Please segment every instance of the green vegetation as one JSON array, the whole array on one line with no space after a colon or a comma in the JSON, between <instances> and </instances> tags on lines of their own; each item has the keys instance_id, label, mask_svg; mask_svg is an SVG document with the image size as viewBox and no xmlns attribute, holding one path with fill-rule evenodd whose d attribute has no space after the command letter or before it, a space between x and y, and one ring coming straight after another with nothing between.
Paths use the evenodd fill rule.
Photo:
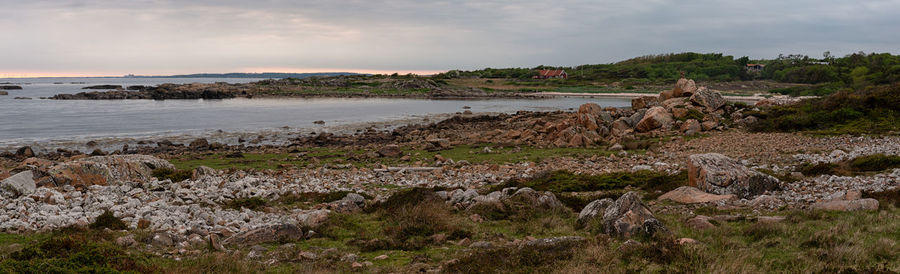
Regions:
<instances>
[{"instance_id":1,"label":"green vegetation","mask_svg":"<svg viewBox=\"0 0 900 274\"><path fill-rule=\"evenodd\" d=\"M652 199L666 192L681 186L687 185L687 173L683 172L672 175L651 171L623 172L617 172L595 175L575 174L568 171L558 170L539 174L527 179L514 179L491 187L490 191L500 190L507 187L528 187L540 191L549 191L555 193L561 201L573 210L579 210L591 201L601 198L615 198L622 194L626 187L638 188L646 192L645 198ZM592 195L575 195L570 192L594 192L603 191Z\"/></svg>"},{"instance_id":2,"label":"green vegetation","mask_svg":"<svg viewBox=\"0 0 900 274\"><path fill-rule=\"evenodd\" d=\"M555 157L590 157L596 155L608 155L613 153L600 148L543 148L527 146L513 146L493 144L480 144L476 145L463 145L440 151L430 151L418 149L403 148L404 154L410 155L410 159L406 161L396 158L377 157L372 158L365 155L371 151L362 149L328 148L319 147L307 148L301 148L291 153L269 153L265 154L251 153L245 153L242 158L228 158L222 153L198 154L183 156L169 160L180 170L191 170L200 166L206 166L216 169L277 169L293 167L323 166L372 167L383 165L406 165L420 161L426 164L434 164L434 155L438 154L447 159L458 161L464 160L473 163L501 164L528 161L538 162ZM485 152L485 147L489 147L490 152Z\"/></svg>"},{"instance_id":3,"label":"green vegetation","mask_svg":"<svg viewBox=\"0 0 900 274\"><path fill-rule=\"evenodd\" d=\"M808 164L801 167L800 172L807 176L816 176L825 174L834 175L849 176L875 172L880 172L891 169L900 168L900 156L879 154L874 154L855 158L850 160L834 163L828 163Z\"/></svg>"},{"instance_id":4,"label":"green vegetation","mask_svg":"<svg viewBox=\"0 0 900 274\"><path fill-rule=\"evenodd\" d=\"M227 201L223 206L226 208L238 210L244 208L256 211L260 211L268 207L276 208L297 209L295 208L308 209L317 204L334 202L345 197L351 191L336 191L325 193L315 192L287 193L278 197L277 199L271 200L259 197L238 198ZM363 193L359 194L365 198L372 198Z\"/></svg>"},{"instance_id":5,"label":"green vegetation","mask_svg":"<svg viewBox=\"0 0 900 274\"><path fill-rule=\"evenodd\" d=\"M167 168L157 168L152 171L152 176L160 180L164 180L168 179L174 182L180 182L192 178L192 172L193 168L189 169L183 169L175 170Z\"/></svg>"},{"instance_id":6,"label":"green vegetation","mask_svg":"<svg viewBox=\"0 0 900 274\"><path fill-rule=\"evenodd\" d=\"M123 230L127 228L127 225L120 219L114 216L113 213L107 210L96 218L94 222L88 226L92 229L102 229L106 228L114 230Z\"/></svg>"},{"instance_id":7,"label":"green vegetation","mask_svg":"<svg viewBox=\"0 0 900 274\"><path fill-rule=\"evenodd\" d=\"M751 114L762 119L751 128L757 131L781 131L785 132L800 131L806 131L822 134L884 134L900 129L900 83L885 85L854 90L845 90L823 98L811 99L791 106L776 106L762 112L755 112Z\"/></svg>"}]
</instances>

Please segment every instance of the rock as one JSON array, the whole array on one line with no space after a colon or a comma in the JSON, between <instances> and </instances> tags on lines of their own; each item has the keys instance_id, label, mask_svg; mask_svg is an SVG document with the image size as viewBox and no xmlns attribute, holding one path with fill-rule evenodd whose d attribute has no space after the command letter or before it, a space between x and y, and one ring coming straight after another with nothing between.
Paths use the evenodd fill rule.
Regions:
<instances>
[{"instance_id":1,"label":"rock","mask_svg":"<svg viewBox=\"0 0 900 274\"><path fill-rule=\"evenodd\" d=\"M247 255L247 259L251 259L254 260L263 258L267 251L269 251L265 247L257 245L253 245Z\"/></svg>"},{"instance_id":2,"label":"rock","mask_svg":"<svg viewBox=\"0 0 900 274\"><path fill-rule=\"evenodd\" d=\"M14 85L2 85L1 87L0 85L0 90L20 90L24 89L20 86ZM7 94L3 94L1 95L5 95Z\"/></svg>"},{"instance_id":3,"label":"rock","mask_svg":"<svg viewBox=\"0 0 900 274\"><path fill-rule=\"evenodd\" d=\"M203 178L211 177L216 176L219 174L216 170L206 166L200 166L192 170L191 180L199 180Z\"/></svg>"},{"instance_id":4,"label":"rock","mask_svg":"<svg viewBox=\"0 0 900 274\"><path fill-rule=\"evenodd\" d=\"M776 197L769 195L760 195L748 202L748 205L753 208L762 209L775 209L779 208L785 204L785 202Z\"/></svg>"},{"instance_id":5,"label":"rock","mask_svg":"<svg viewBox=\"0 0 900 274\"><path fill-rule=\"evenodd\" d=\"M611 199L607 198L605 199L601 199L595 200L590 203L583 208L579 214L577 221L580 226L586 225L596 218L602 218L607 208L615 202Z\"/></svg>"},{"instance_id":6,"label":"rock","mask_svg":"<svg viewBox=\"0 0 900 274\"><path fill-rule=\"evenodd\" d=\"M689 227L699 230L701 230L710 229L715 227L710 221L709 223L710 218L706 216L701 215L697 215L697 216L691 218L686 221L685 224Z\"/></svg>"},{"instance_id":7,"label":"rock","mask_svg":"<svg viewBox=\"0 0 900 274\"><path fill-rule=\"evenodd\" d=\"M10 177L0 181L0 191L8 193L14 197L18 197L22 195L27 195L33 193L36 189L36 184L33 178L33 172L29 170L29 171L20 172Z\"/></svg>"},{"instance_id":8,"label":"rock","mask_svg":"<svg viewBox=\"0 0 900 274\"><path fill-rule=\"evenodd\" d=\"M388 259L388 256L383 254L384 255L380 255L373 258L375 260L384 260Z\"/></svg>"},{"instance_id":9,"label":"rock","mask_svg":"<svg viewBox=\"0 0 900 274\"><path fill-rule=\"evenodd\" d=\"M296 241L302 239L304 235L302 230L295 225L289 224L281 224L277 225L272 225L258 228L237 234L226 240L226 243L245 245L250 245L269 242L273 242Z\"/></svg>"},{"instance_id":10,"label":"rock","mask_svg":"<svg viewBox=\"0 0 900 274\"><path fill-rule=\"evenodd\" d=\"M329 211L327 210L312 210L310 211L304 212L297 215L298 224L304 227L309 228L315 228L322 224L328 219Z\"/></svg>"},{"instance_id":11,"label":"rock","mask_svg":"<svg viewBox=\"0 0 900 274\"><path fill-rule=\"evenodd\" d=\"M318 257L315 253L307 251L303 251L298 254L298 258L302 260L316 260Z\"/></svg>"},{"instance_id":12,"label":"rock","mask_svg":"<svg viewBox=\"0 0 900 274\"><path fill-rule=\"evenodd\" d=\"M703 131L707 131L712 130L718 127L720 123L714 120L706 120L708 121L704 121L701 123L701 127Z\"/></svg>"},{"instance_id":13,"label":"rock","mask_svg":"<svg viewBox=\"0 0 900 274\"><path fill-rule=\"evenodd\" d=\"M699 244L699 241L696 240L691 238L680 238L676 240L676 244L681 245L690 245Z\"/></svg>"},{"instance_id":14,"label":"rock","mask_svg":"<svg viewBox=\"0 0 900 274\"><path fill-rule=\"evenodd\" d=\"M690 96L690 100L694 103L705 108L708 112L712 112L720 108L725 105L726 101L721 95L720 93L708 90L704 88L698 90Z\"/></svg>"},{"instance_id":15,"label":"rock","mask_svg":"<svg viewBox=\"0 0 900 274\"><path fill-rule=\"evenodd\" d=\"M639 109L651 107L658 106L660 101L659 102L659 97L655 96L642 96L637 98L633 98L631 102L632 106L632 109L636 110Z\"/></svg>"},{"instance_id":16,"label":"rock","mask_svg":"<svg viewBox=\"0 0 900 274\"><path fill-rule=\"evenodd\" d=\"M169 247L174 246L174 241L172 237L169 233L163 232L158 232L160 233L155 233L151 238L151 243L153 246L162 247Z\"/></svg>"},{"instance_id":17,"label":"rock","mask_svg":"<svg viewBox=\"0 0 900 274\"><path fill-rule=\"evenodd\" d=\"M617 143L609 147L608 150L614 152L623 151L624 149L624 148L621 144Z\"/></svg>"},{"instance_id":18,"label":"rock","mask_svg":"<svg viewBox=\"0 0 900 274\"><path fill-rule=\"evenodd\" d=\"M631 253L641 249L643 246L643 244L639 242L632 239L628 239L620 245L617 249L618 252L623 253Z\"/></svg>"},{"instance_id":19,"label":"rock","mask_svg":"<svg viewBox=\"0 0 900 274\"><path fill-rule=\"evenodd\" d=\"M173 165L167 161L148 155L114 155L110 156L98 156L85 158L70 162L60 164L48 170L55 184L60 185L86 186L95 185L106 185L107 183L130 182L145 182L151 180L153 170L159 168L165 168L174 169Z\"/></svg>"},{"instance_id":20,"label":"rock","mask_svg":"<svg viewBox=\"0 0 900 274\"><path fill-rule=\"evenodd\" d=\"M381 156L384 157L389 157L393 158L398 157L402 154L402 151L398 145L393 145L392 143L391 145L387 145L380 148L377 153Z\"/></svg>"},{"instance_id":21,"label":"rock","mask_svg":"<svg viewBox=\"0 0 900 274\"><path fill-rule=\"evenodd\" d=\"M0 90L0 96L4 96L9 94L7 93L9 92L5 91Z\"/></svg>"},{"instance_id":22,"label":"rock","mask_svg":"<svg viewBox=\"0 0 900 274\"><path fill-rule=\"evenodd\" d=\"M684 78L681 78L676 82L675 87L672 91L672 97L686 97L690 96L696 92L698 88L693 80Z\"/></svg>"},{"instance_id":23,"label":"rock","mask_svg":"<svg viewBox=\"0 0 900 274\"><path fill-rule=\"evenodd\" d=\"M507 199L514 201L523 201L527 205L531 207L545 209L564 209L566 208L556 197L552 192L546 191L542 193L526 187L519 189Z\"/></svg>"},{"instance_id":24,"label":"rock","mask_svg":"<svg viewBox=\"0 0 900 274\"><path fill-rule=\"evenodd\" d=\"M451 147L451 143L448 139L440 138L432 138L434 139L429 139L425 141L440 149L446 149Z\"/></svg>"},{"instance_id":25,"label":"rock","mask_svg":"<svg viewBox=\"0 0 900 274\"><path fill-rule=\"evenodd\" d=\"M137 224L137 228L142 229L146 229L150 227L151 223L151 221L143 218L140 218Z\"/></svg>"},{"instance_id":26,"label":"rock","mask_svg":"<svg viewBox=\"0 0 900 274\"><path fill-rule=\"evenodd\" d=\"M634 129L639 132L647 132L659 128L669 128L674 121L671 115L665 108L657 106L650 108L641 120L637 124Z\"/></svg>"},{"instance_id":27,"label":"rock","mask_svg":"<svg viewBox=\"0 0 900 274\"><path fill-rule=\"evenodd\" d=\"M579 108L577 112L579 114L588 114L594 116L599 116L602 111L603 113L602 107L597 104L593 103L585 103L587 104L582 104Z\"/></svg>"},{"instance_id":28,"label":"rock","mask_svg":"<svg viewBox=\"0 0 900 274\"><path fill-rule=\"evenodd\" d=\"M689 156L688 167L688 171L689 185L697 188L705 192L724 195L733 194L741 198L748 198L762 194L767 191L778 189L780 185L778 179L746 167L742 165L737 161L718 153L708 153L706 154L697 154Z\"/></svg>"},{"instance_id":29,"label":"rock","mask_svg":"<svg viewBox=\"0 0 900 274\"><path fill-rule=\"evenodd\" d=\"M221 252L225 252L226 250L222 244L218 235L214 234L209 234L208 237L208 242L210 247L215 250Z\"/></svg>"},{"instance_id":30,"label":"rock","mask_svg":"<svg viewBox=\"0 0 900 274\"><path fill-rule=\"evenodd\" d=\"M467 247L473 248L486 249L488 249L493 248L493 244L491 242L483 241L479 241L471 244Z\"/></svg>"},{"instance_id":31,"label":"rock","mask_svg":"<svg viewBox=\"0 0 900 274\"><path fill-rule=\"evenodd\" d=\"M622 196L609 206L603 216L604 227L607 234L622 238L629 238L633 236L640 235L652 236L658 233L669 231L661 222L655 218L649 208L642 203L640 197L636 192L630 191Z\"/></svg>"},{"instance_id":32,"label":"rock","mask_svg":"<svg viewBox=\"0 0 900 274\"><path fill-rule=\"evenodd\" d=\"M204 149L209 148L209 143L207 139L203 138L199 138L194 140L188 146L192 149Z\"/></svg>"},{"instance_id":33,"label":"rock","mask_svg":"<svg viewBox=\"0 0 900 274\"><path fill-rule=\"evenodd\" d=\"M787 219L783 216L758 216L756 219L757 223L769 224L774 223L779 223Z\"/></svg>"},{"instance_id":34,"label":"rock","mask_svg":"<svg viewBox=\"0 0 900 274\"><path fill-rule=\"evenodd\" d=\"M867 198L866 199L850 200L835 200L829 201L817 202L811 205L811 208L816 209L830 211L873 211L878 210L879 206L878 200Z\"/></svg>"},{"instance_id":35,"label":"rock","mask_svg":"<svg viewBox=\"0 0 900 274\"><path fill-rule=\"evenodd\" d=\"M632 172L644 171L648 171L652 170L652 167L648 165L636 165L631 168Z\"/></svg>"},{"instance_id":36,"label":"rock","mask_svg":"<svg viewBox=\"0 0 900 274\"><path fill-rule=\"evenodd\" d=\"M126 248L131 247L137 244L133 234L128 234L130 235L118 237L116 240L116 244L121 247Z\"/></svg>"},{"instance_id":37,"label":"rock","mask_svg":"<svg viewBox=\"0 0 900 274\"><path fill-rule=\"evenodd\" d=\"M700 122L694 119L689 119L681 126L680 131L686 134L692 134L697 133L702 131L702 127Z\"/></svg>"},{"instance_id":38,"label":"rock","mask_svg":"<svg viewBox=\"0 0 900 274\"><path fill-rule=\"evenodd\" d=\"M31 147L27 146L23 146L18 149L17 150L15 154L17 157L22 158L27 158L34 157L36 156L34 152Z\"/></svg>"},{"instance_id":39,"label":"rock","mask_svg":"<svg viewBox=\"0 0 900 274\"><path fill-rule=\"evenodd\" d=\"M683 186L677 188L662 195L657 200L669 200L685 204L706 203L734 199L735 195L719 195L707 193L700 190L695 187L687 186Z\"/></svg>"},{"instance_id":40,"label":"rock","mask_svg":"<svg viewBox=\"0 0 900 274\"><path fill-rule=\"evenodd\" d=\"M539 249L543 251L562 250L567 250L579 246L583 245L588 241L585 238L577 236L563 236L559 237L555 237L538 239L529 240L523 244L527 247L535 248Z\"/></svg>"},{"instance_id":41,"label":"rock","mask_svg":"<svg viewBox=\"0 0 900 274\"><path fill-rule=\"evenodd\" d=\"M120 89L124 88L120 85L96 85L92 86L89 86L81 88L84 89L108 89L106 90L115 89Z\"/></svg>"}]
</instances>

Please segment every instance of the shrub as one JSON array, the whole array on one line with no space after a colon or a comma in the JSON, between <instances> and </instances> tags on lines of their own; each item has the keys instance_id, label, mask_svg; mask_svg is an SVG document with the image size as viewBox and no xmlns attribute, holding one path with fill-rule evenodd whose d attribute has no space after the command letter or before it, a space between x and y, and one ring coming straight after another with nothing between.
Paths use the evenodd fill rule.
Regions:
<instances>
[{"instance_id":1,"label":"shrub","mask_svg":"<svg viewBox=\"0 0 900 274\"><path fill-rule=\"evenodd\" d=\"M270 203L267 200L259 197L250 197L248 198L239 198L231 200L226 202L224 206L226 208L238 210L245 208L256 211L256 210L260 210L268 205Z\"/></svg>"},{"instance_id":2,"label":"shrub","mask_svg":"<svg viewBox=\"0 0 900 274\"><path fill-rule=\"evenodd\" d=\"M156 178L160 180L164 180L168 179L174 182L180 182L192 178L192 170L175 170L167 168L158 168L153 170L151 175Z\"/></svg>"},{"instance_id":3,"label":"shrub","mask_svg":"<svg viewBox=\"0 0 900 274\"><path fill-rule=\"evenodd\" d=\"M123 230L127 228L127 225L120 219L114 216L113 213L107 210L96 218L94 222L88 226L92 229L99 229L108 228L112 230Z\"/></svg>"},{"instance_id":4,"label":"shrub","mask_svg":"<svg viewBox=\"0 0 900 274\"><path fill-rule=\"evenodd\" d=\"M431 236L442 232L450 239L457 239L471 236L471 232L467 230L445 203L432 200L427 200L420 203L407 205L382 211L381 216L387 225L383 229L384 234L388 236L392 242L394 246L383 246L397 248L405 250L417 250L423 248Z\"/></svg>"},{"instance_id":5,"label":"shrub","mask_svg":"<svg viewBox=\"0 0 900 274\"><path fill-rule=\"evenodd\" d=\"M871 155L858 157L854 159L850 162L850 166L855 170L860 171L879 171L896 168L900 168L900 156L890 156L882 154Z\"/></svg>"}]
</instances>

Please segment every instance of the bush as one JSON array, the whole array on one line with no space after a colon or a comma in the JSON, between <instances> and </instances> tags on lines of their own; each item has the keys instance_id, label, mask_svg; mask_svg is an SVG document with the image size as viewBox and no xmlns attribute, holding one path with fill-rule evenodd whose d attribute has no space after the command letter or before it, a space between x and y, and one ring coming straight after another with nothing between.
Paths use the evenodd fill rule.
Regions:
<instances>
[{"instance_id":1,"label":"bush","mask_svg":"<svg viewBox=\"0 0 900 274\"><path fill-rule=\"evenodd\" d=\"M228 201L225 203L224 207L229 209L240 210L241 208L245 208L256 211L264 208L270 203L267 200L259 197L251 197L247 198L239 198Z\"/></svg>"},{"instance_id":2,"label":"bush","mask_svg":"<svg viewBox=\"0 0 900 274\"><path fill-rule=\"evenodd\" d=\"M112 230L123 230L127 228L127 225L120 219L114 216L113 213L107 210L96 218L94 222L88 226L92 229L101 229L108 228Z\"/></svg>"},{"instance_id":3,"label":"bush","mask_svg":"<svg viewBox=\"0 0 900 274\"><path fill-rule=\"evenodd\" d=\"M164 180L168 179L174 182L180 182L192 178L192 170L175 170L167 168L158 168L153 170L151 175L156 178L160 180Z\"/></svg>"},{"instance_id":4,"label":"bush","mask_svg":"<svg viewBox=\"0 0 900 274\"><path fill-rule=\"evenodd\" d=\"M867 172L876 171L881 171L896 168L900 168L900 156L889 156L882 154L871 155L858 157L854 159L850 162L850 165L854 170Z\"/></svg>"}]
</instances>

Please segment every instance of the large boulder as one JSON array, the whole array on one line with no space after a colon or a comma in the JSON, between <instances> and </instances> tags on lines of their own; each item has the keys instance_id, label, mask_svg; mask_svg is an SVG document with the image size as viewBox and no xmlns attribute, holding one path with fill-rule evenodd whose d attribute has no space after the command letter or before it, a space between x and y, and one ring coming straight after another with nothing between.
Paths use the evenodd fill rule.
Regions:
<instances>
[{"instance_id":1,"label":"large boulder","mask_svg":"<svg viewBox=\"0 0 900 274\"><path fill-rule=\"evenodd\" d=\"M778 189L780 185L779 179L773 177L751 169L742 165L737 161L721 154L715 153L708 153L706 154L697 154L689 156L688 167L689 185L696 187L700 190L705 192L724 195L733 194L741 198L750 198L762 194L767 191Z\"/></svg>"},{"instance_id":2,"label":"large boulder","mask_svg":"<svg viewBox=\"0 0 900 274\"><path fill-rule=\"evenodd\" d=\"M593 201L584 207L580 213L579 213L577 221L579 225L584 226L592 221L597 218L602 218L607 208L615 202L611 199L607 198Z\"/></svg>"},{"instance_id":3,"label":"large boulder","mask_svg":"<svg viewBox=\"0 0 900 274\"><path fill-rule=\"evenodd\" d=\"M666 193L662 195L657 199L662 200L669 200L681 203L687 204L706 203L733 199L736 195L719 195L707 193L700 190L695 187L687 186L682 186Z\"/></svg>"},{"instance_id":4,"label":"large boulder","mask_svg":"<svg viewBox=\"0 0 900 274\"><path fill-rule=\"evenodd\" d=\"M657 106L650 108L641 120L637 124L634 129L639 132L647 132L659 128L667 128L671 126L674 121L673 117L671 115L665 108Z\"/></svg>"},{"instance_id":5,"label":"large boulder","mask_svg":"<svg viewBox=\"0 0 900 274\"><path fill-rule=\"evenodd\" d=\"M174 169L174 165L165 160L153 156L145 155L115 155L111 156L99 156L89 157L70 162L63 163L50 168L49 173L54 183L58 185L88 186L93 185L106 185L112 183L125 182L129 181L136 182L143 182L151 180L153 169L163 168Z\"/></svg>"},{"instance_id":6,"label":"large boulder","mask_svg":"<svg viewBox=\"0 0 900 274\"><path fill-rule=\"evenodd\" d=\"M36 184L34 180L32 171L23 171L25 172L20 172L10 177L0 181L0 191L9 193L11 196L16 197L29 194L35 191L36 187Z\"/></svg>"},{"instance_id":7,"label":"large boulder","mask_svg":"<svg viewBox=\"0 0 900 274\"><path fill-rule=\"evenodd\" d=\"M672 97L686 97L690 96L696 92L698 88L693 80L684 78L680 78L676 83L675 87L672 91Z\"/></svg>"},{"instance_id":8,"label":"large boulder","mask_svg":"<svg viewBox=\"0 0 900 274\"><path fill-rule=\"evenodd\" d=\"M602 219L606 233L610 235L622 238L628 238L639 235L652 236L659 233L668 231L666 227L656 218L647 206L643 204L638 193L632 191L625 194L618 199L606 209Z\"/></svg>"},{"instance_id":9,"label":"large boulder","mask_svg":"<svg viewBox=\"0 0 900 274\"><path fill-rule=\"evenodd\" d=\"M701 88L691 95L690 99L693 103L704 107L708 112L712 112L720 108L726 104L725 100L720 93L708 90L709 89Z\"/></svg>"}]
</instances>

